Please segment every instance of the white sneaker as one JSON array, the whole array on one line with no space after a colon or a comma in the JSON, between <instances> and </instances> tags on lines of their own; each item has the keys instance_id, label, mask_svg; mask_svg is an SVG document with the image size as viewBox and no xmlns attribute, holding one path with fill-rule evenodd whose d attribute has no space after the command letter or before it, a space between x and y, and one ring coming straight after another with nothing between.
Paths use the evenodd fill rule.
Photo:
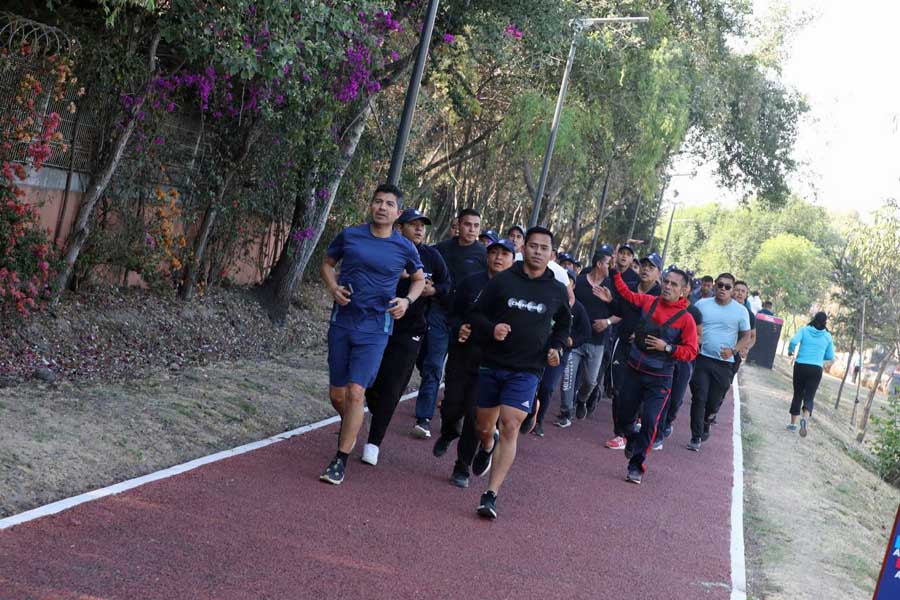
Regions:
<instances>
[{"instance_id":1,"label":"white sneaker","mask_svg":"<svg viewBox=\"0 0 900 600\"><path fill-rule=\"evenodd\" d=\"M379 454L379 447L373 444L366 443L364 447L363 452L362 459L361 457L362 462L366 463L373 466L377 465Z\"/></svg>"}]
</instances>

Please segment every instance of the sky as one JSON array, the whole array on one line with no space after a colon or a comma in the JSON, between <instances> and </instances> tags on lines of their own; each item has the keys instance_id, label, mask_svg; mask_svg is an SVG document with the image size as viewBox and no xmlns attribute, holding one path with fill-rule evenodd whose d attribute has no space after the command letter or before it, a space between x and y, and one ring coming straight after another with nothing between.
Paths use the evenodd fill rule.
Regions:
<instances>
[{"instance_id":1,"label":"sky","mask_svg":"<svg viewBox=\"0 0 900 600\"><path fill-rule=\"evenodd\" d=\"M788 4L793 14L808 14L812 19L794 35L782 73L782 80L804 95L811 109L800 125L794 157L801 165L790 181L792 191L811 201L837 211L857 210L863 214L871 213L888 197L900 198L900 73L897 69L900 47L897 27L900 22L900 2L892 0L791 0ZM696 177L683 176L674 178L666 195L667 202L673 202L676 189L678 202L691 205L713 202L736 202L736 194L717 188L711 165L700 166ZM774 0L754 0L754 13L763 18ZM672 168L674 173L689 173L696 167L684 161Z\"/></svg>"}]
</instances>

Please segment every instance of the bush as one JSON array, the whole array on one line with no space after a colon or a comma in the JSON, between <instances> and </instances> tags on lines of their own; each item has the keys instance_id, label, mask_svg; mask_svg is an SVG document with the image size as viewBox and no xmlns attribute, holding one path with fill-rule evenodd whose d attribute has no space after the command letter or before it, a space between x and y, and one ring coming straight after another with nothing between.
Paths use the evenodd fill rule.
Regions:
<instances>
[{"instance_id":1,"label":"bush","mask_svg":"<svg viewBox=\"0 0 900 600\"><path fill-rule=\"evenodd\" d=\"M890 483L900 486L900 395L892 394L888 400L887 407L884 415L879 417L873 417L873 421L876 426L876 431L874 448L880 476Z\"/></svg>"}]
</instances>

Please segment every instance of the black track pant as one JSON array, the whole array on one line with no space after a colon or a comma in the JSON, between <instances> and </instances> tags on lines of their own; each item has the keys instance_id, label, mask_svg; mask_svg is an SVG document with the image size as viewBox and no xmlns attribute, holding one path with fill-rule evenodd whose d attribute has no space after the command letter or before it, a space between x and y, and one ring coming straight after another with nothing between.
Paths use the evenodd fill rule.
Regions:
<instances>
[{"instance_id":1,"label":"black track pant","mask_svg":"<svg viewBox=\"0 0 900 600\"><path fill-rule=\"evenodd\" d=\"M623 428L619 414L621 410L621 405L622 389L629 374L629 370L627 362L631 344L629 341L621 338L616 340L613 350L610 371L613 392L612 401L612 415L614 427L614 432L616 436L625 437L630 429L629 427Z\"/></svg>"},{"instance_id":2,"label":"black track pant","mask_svg":"<svg viewBox=\"0 0 900 600\"><path fill-rule=\"evenodd\" d=\"M391 336L385 349L379 371L372 386L365 391L366 401L372 416L369 431L368 443L380 446L383 440L400 398L410 380L420 348L421 336L408 333L398 333Z\"/></svg>"},{"instance_id":3,"label":"black track pant","mask_svg":"<svg viewBox=\"0 0 900 600\"><path fill-rule=\"evenodd\" d=\"M700 355L696 361L690 384L692 397L691 412L691 424L692 438L696 440L701 438L705 423L718 412L733 379L733 367L732 363Z\"/></svg>"},{"instance_id":4,"label":"black track pant","mask_svg":"<svg viewBox=\"0 0 900 600\"><path fill-rule=\"evenodd\" d=\"M451 342L445 371L445 384L444 397L440 408L441 420L441 436L449 440L460 438L457 447L457 460L453 470L467 474L478 446L478 438L476 430L476 408L479 359L477 353L472 352L462 344Z\"/></svg>"},{"instance_id":5,"label":"black track pant","mask_svg":"<svg viewBox=\"0 0 900 600\"><path fill-rule=\"evenodd\" d=\"M665 417L660 419L660 426L664 428L671 427L676 418L678 411L682 405L693 373L694 366L694 362L688 362L676 361L674 367L673 373L671 397L664 415Z\"/></svg>"},{"instance_id":6,"label":"black track pant","mask_svg":"<svg viewBox=\"0 0 900 600\"><path fill-rule=\"evenodd\" d=\"M799 363L795 363L793 369L793 396L790 410L790 414L796 416L801 414L801 407L809 413L813 413L814 403L814 399L823 374L823 368L819 366Z\"/></svg>"},{"instance_id":7,"label":"black track pant","mask_svg":"<svg viewBox=\"0 0 900 600\"><path fill-rule=\"evenodd\" d=\"M627 367L627 374L620 390L619 422L618 426L619 430L628 431L626 449L632 453L628 466L645 471L645 462L651 451L653 443L657 436L659 423L666 410L671 392L672 377L671 373L652 375ZM643 426L636 432L632 425L640 414Z\"/></svg>"}]
</instances>

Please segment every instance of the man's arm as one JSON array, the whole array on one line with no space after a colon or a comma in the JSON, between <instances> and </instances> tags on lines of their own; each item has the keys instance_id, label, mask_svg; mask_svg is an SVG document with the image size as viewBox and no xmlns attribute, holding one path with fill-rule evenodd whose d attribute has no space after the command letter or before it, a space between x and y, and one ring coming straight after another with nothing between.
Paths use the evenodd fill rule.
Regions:
<instances>
[{"instance_id":1,"label":"man's arm","mask_svg":"<svg viewBox=\"0 0 900 600\"><path fill-rule=\"evenodd\" d=\"M738 335L738 340L734 350L743 356L748 351L751 344L751 334L752 330L748 330L744 331L740 331Z\"/></svg>"},{"instance_id":2,"label":"man's arm","mask_svg":"<svg viewBox=\"0 0 900 600\"><path fill-rule=\"evenodd\" d=\"M473 332L487 339L493 339L496 324L488 316L495 298L496 278L486 284L479 295L476 301L464 319L472 326Z\"/></svg>"},{"instance_id":3,"label":"man's arm","mask_svg":"<svg viewBox=\"0 0 900 600\"><path fill-rule=\"evenodd\" d=\"M572 315L568 303L568 298L565 297L553 317L554 321L551 333L550 344L550 348L557 349L560 353L564 349L571 332Z\"/></svg>"},{"instance_id":4,"label":"man's arm","mask_svg":"<svg viewBox=\"0 0 900 600\"><path fill-rule=\"evenodd\" d=\"M320 274L327 288L333 297L336 303L341 306L345 306L350 303L351 292L338 284L335 269L338 260L326 255L320 268Z\"/></svg>"},{"instance_id":5,"label":"man's arm","mask_svg":"<svg viewBox=\"0 0 900 600\"><path fill-rule=\"evenodd\" d=\"M440 252L435 251L433 255L435 260L432 276L432 280L435 294L435 297L440 298L449 294L452 284L449 270Z\"/></svg>"},{"instance_id":6,"label":"man's arm","mask_svg":"<svg viewBox=\"0 0 900 600\"><path fill-rule=\"evenodd\" d=\"M425 282L424 271L420 268L410 276L410 288L407 296L403 298L395 297L389 303L391 307L388 311L394 319L401 319L408 309L410 305L418 299L422 292L425 286Z\"/></svg>"},{"instance_id":7,"label":"man's arm","mask_svg":"<svg viewBox=\"0 0 900 600\"><path fill-rule=\"evenodd\" d=\"M673 354L673 358L678 361L687 362L693 361L697 357L698 351L698 333L696 324L693 318L688 314L681 317L682 324L681 333L681 344L676 345Z\"/></svg>"},{"instance_id":8,"label":"man's arm","mask_svg":"<svg viewBox=\"0 0 900 600\"><path fill-rule=\"evenodd\" d=\"M643 308L645 304L645 299L643 294L632 292L622 278L621 274L617 272L613 277L613 282L616 289L621 298L630 304Z\"/></svg>"}]
</instances>

